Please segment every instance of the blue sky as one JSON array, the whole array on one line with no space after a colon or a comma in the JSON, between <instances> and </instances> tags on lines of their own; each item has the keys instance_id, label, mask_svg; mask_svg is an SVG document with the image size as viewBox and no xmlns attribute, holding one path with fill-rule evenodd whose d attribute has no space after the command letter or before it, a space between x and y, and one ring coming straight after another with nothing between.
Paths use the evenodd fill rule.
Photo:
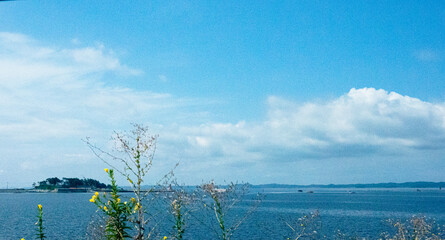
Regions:
<instances>
[{"instance_id":1,"label":"blue sky","mask_svg":"<svg viewBox=\"0 0 445 240\"><path fill-rule=\"evenodd\" d=\"M170 1L121 1L112 3L103 1L13 1L0 3L0 188L13 181L18 186L29 186L32 182L52 176L105 178L102 174L103 165L80 140L88 136L104 147L114 130L129 130L131 121L144 124L159 136L156 165L148 182L153 182L178 162L177 176L180 182L194 185L214 178L217 182L238 180L254 183L354 183L399 181L444 181L445 155L445 3L438 1L259 1Z\"/></svg>"}]
</instances>

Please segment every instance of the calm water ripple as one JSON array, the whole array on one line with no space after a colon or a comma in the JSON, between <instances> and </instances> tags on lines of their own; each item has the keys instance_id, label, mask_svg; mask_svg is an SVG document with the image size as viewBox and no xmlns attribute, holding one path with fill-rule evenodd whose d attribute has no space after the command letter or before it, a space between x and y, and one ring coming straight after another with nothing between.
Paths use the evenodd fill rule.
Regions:
<instances>
[{"instance_id":1,"label":"calm water ripple","mask_svg":"<svg viewBox=\"0 0 445 240\"><path fill-rule=\"evenodd\" d=\"M432 217L438 225L445 225L445 191L426 191L418 192L409 189L393 191L359 190L354 194L350 194L346 191L333 191L325 190L311 194L307 193L299 193L293 190L283 189L253 189L264 193L265 197L257 211L239 228L233 239L282 239L289 230L284 221L291 222L318 209L320 214L317 231L322 235L333 236L338 229L351 236L358 236L376 239L381 232L392 230L384 220L391 219L408 219L414 215ZM44 224L48 239L85 239L87 228L92 218L97 215L95 206L88 201L92 193L22 193L20 194L0 194L0 239L5 240L22 238L33 239L34 235L38 204L42 204L44 208ZM211 231L190 217L187 227L186 239L213 239ZM249 195L244 202L237 206L227 218L229 223L231 216L240 215L248 209L252 202L249 198L254 195ZM163 235L171 231L171 222L166 215L159 223L157 232Z\"/></svg>"}]
</instances>

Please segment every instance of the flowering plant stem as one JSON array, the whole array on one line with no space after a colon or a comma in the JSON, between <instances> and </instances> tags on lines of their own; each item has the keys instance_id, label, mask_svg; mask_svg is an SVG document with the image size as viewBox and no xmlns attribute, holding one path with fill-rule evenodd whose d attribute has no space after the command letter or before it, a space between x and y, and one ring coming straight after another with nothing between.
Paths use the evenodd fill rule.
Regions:
<instances>
[{"instance_id":1,"label":"flowering plant stem","mask_svg":"<svg viewBox=\"0 0 445 240\"><path fill-rule=\"evenodd\" d=\"M39 215L38 213L38 221L36 222L37 228L37 230L36 239L40 239L41 240L45 239L46 237L43 230L44 230L43 223L43 213L42 206L40 203L38 206Z\"/></svg>"},{"instance_id":2,"label":"flowering plant stem","mask_svg":"<svg viewBox=\"0 0 445 240\"><path fill-rule=\"evenodd\" d=\"M111 188L112 186L111 198L108 198L105 193L100 197L98 192L95 193L89 201L94 203L105 213L107 217L105 230L107 239L112 240L122 240L131 237L127 232L130 228L127 223L131 214L131 210L134 204L134 202L127 203L127 202L122 203L120 199L119 191L114 177L114 173L113 169L105 169L109 176L111 180Z\"/></svg>"}]
</instances>

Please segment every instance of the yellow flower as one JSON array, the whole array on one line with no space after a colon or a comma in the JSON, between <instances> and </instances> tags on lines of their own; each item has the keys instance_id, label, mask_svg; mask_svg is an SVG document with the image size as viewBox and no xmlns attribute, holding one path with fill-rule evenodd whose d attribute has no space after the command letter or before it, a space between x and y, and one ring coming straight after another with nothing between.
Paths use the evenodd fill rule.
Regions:
<instances>
[{"instance_id":1,"label":"yellow flower","mask_svg":"<svg viewBox=\"0 0 445 240\"><path fill-rule=\"evenodd\" d=\"M117 203L120 203L120 198L118 198L117 201Z\"/></svg>"},{"instance_id":2,"label":"yellow flower","mask_svg":"<svg viewBox=\"0 0 445 240\"><path fill-rule=\"evenodd\" d=\"M126 205L127 203L125 200L124 204Z\"/></svg>"},{"instance_id":3,"label":"yellow flower","mask_svg":"<svg viewBox=\"0 0 445 240\"><path fill-rule=\"evenodd\" d=\"M140 208L140 204L138 203L137 202L134 208L133 212L135 212Z\"/></svg>"},{"instance_id":4,"label":"yellow flower","mask_svg":"<svg viewBox=\"0 0 445 240\"><path fill-rule=\"evenodd\" d=\"M104 211L107 211L107 207L105 205L103 208Z\"/></svg>"},{"instance_id":5,"label":"yellow flower","mask_svg":"<svg viewBox=\"0 0 445 240\"><path fill-rule=\"evenodd\" d=\"M109 169L108 168L103 169L106 170L104 171L108 173L109 171Z\"/></svg>"},{"instance_id":6,"label":"yellow flower","mask_svg":"<svg viewBox=\"0 0 445 240\"><path fill-rule=\"evenodd\" d=\"M132 197L130 200L132 201L130 202L134 202L132 203L136 202L136 199Z\"/></svg>"},{"instance_id":7,"label":"yellow flower","mask_svg":"<svg viewBox=\"0 0 445 240\"><path fill-rule=\"evenodd\" d=\"M89 201L93 203L95 202L95 199L93 198L92 197Z\"/></svg>"},{"instance_id":8,"label":"yellow flower","mask_svg":"<svg viewBox=\"0 0 445 240\"><path fill-rule=\"evenodd\" d=\"M167 238L167 236L164 236L163 240L166 240Z\"/></svg>"},{"instance_id":9,"label":"yellow flower","mask_svg":"<svg viewBox=\"0 0 445 240\"><path fill-rule=\"evenodd\" d=\"M38 206L39 210L42 210L42 205L40 203Z\"/></svg>"},{"instance_id":10,"label":"yellow flower","mask_svg":"<svg viewBox=\"0 0 445 240\"><path fill-rule=\"evenodd\" d=\"M23 237L21 240L25 240Z\"/></svg>"},{"instance_id":11,"label":"yellow flower","mask_svg":"<svg viewBox=\"0 0 445 240\"><path fill-rule=\"evenodd\" d=\"M95 192L95 195L96 197L100 195L99 194L98 192Z\"/></svg>"}]
</instances>

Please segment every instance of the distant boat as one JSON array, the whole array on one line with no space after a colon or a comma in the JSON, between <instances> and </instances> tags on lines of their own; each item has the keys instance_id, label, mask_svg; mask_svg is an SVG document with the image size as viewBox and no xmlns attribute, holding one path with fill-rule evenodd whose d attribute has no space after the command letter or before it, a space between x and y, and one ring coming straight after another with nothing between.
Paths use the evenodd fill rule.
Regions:
<instances>
[{"instance_id":1,"label":"distant boat","mask_svg":"<svg viewBox=\"0 0 445 240\"><path fill-rule=\"evenodd\" d=\"M298 192L303 192L303 190L298 190Z\"/></svg>"},{"instance_id":2,"label":"distant boat","mask_svg":"<svg viewBox=\"0 0 445 240\"><path fill-rule=\"evenodd\" d=\"M312 191L307 191L307 193L315 193Z\"/></svg>"},{"instance_id":3,"label":"distant boat","mask_svg":"<svg viewBox=\"0 0 445 240\"><path fill-rule=\"evenodd\" d=\"M221 193L226 192L227 189L214 188L214 191L218 193Z\"/></svg>"}]
</instances>

